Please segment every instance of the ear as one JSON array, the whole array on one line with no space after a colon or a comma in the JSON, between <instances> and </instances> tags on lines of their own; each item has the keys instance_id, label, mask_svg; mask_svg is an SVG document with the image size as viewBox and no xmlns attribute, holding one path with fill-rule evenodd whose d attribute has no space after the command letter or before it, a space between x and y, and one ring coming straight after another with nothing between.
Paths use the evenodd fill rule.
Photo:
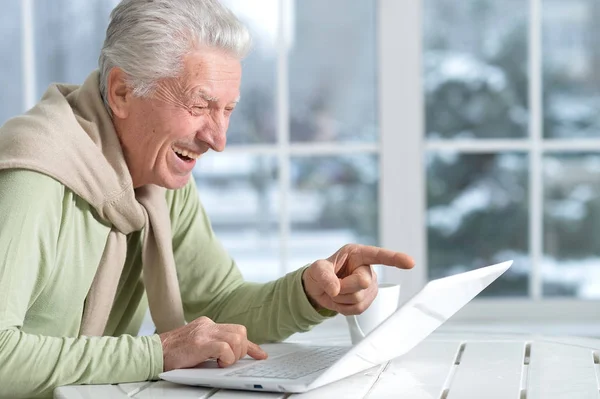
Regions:
<instances>
[{"instance_id":1,"label":"ear","mask_svg":"<svg viewBox=\"0 0 600 399\"><path fill-rule=\"evenodd\" d=\"M129 114L129 110L132 100L132 93L126 82L126 75L124 71L117 67L113 67L109 73L107 84L107 88L108 102L114 116L123 119L127 118Z\"/></svg>"}]
</instances>

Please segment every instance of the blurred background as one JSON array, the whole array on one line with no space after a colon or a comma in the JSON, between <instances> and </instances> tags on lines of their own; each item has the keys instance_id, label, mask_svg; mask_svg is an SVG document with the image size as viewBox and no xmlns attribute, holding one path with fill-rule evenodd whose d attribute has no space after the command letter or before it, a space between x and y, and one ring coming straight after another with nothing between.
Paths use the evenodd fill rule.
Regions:
<instances>
[{"instance_id":1,"label":"blurred background","mask_svg":"<svg viewBox=\"0 0 600 399\"><path fill-rule=\"evenodd\" d=\"M242 100L232 117L226 152L202 157L194 173L200 196L216 232L248 280L265 282L332 253L347 242L389 246L415 255L419 268L420 282L514 258L514 267L482 294L500 300L518 299L526 302L564 299L578 303L600 297L600 240L596 235L600 221L600 23L599 0L415 0L408 2L385 0L222 0L251 28L255 48L243 63ZM32 106L51 82L81 83L95 67L114 0L14 0L5 2L0 18L0 58L0 123ZM401 82L418 82L413 91L397 86L398 104L413 103L414 113L392 103L382 104L382 92L398 71L386 64L387 55L391 51L399 64L416 65ZM405 206L404 202L413 204L417 218L404 221L394 213ZM386 143L398 143L398 151L413 153L413 163L400 162ZM386 192L397 192L399 201L384 207ZM413 175L416 187L403 186L402 176ZM419 16L406 25L403 11ZM403 53L407 43L415 43L417 51ZM388 280L403 279L394 274L382 272ZM383 228L391 219L398 222L394 228ZM397 13L398 28L391 13Z\"/></svg>"}]
</instances>

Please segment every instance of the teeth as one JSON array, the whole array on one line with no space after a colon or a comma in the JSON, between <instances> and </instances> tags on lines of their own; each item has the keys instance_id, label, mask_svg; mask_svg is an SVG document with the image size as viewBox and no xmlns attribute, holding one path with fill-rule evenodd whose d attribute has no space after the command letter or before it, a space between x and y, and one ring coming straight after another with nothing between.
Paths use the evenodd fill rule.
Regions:
<instances>
[{"instance_id":1,"label":"teeth","mask_svg":"<svg viewBox=\"0 0 600 399\"><path fill-rule=\"evenodd\" d=\"M189 158L193 159L197 159L200 155L201 154L197 154L184 149L180 149L173 147L174 152L183 156L189 157Z\"/></svg>"}]
</instances>

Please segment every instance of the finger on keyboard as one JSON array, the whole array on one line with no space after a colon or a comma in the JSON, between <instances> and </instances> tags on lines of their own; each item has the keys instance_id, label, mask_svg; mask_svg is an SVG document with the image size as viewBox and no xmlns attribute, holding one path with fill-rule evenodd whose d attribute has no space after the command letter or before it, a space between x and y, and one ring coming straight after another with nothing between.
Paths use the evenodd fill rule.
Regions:
<instances>
[{"instance_id":1,"label":"finger on keyboard","mask_svg":"<svg viewBox=\"0 0 600 399\"><path fill-rule=\"evenodd\" d=\"M248 341L248 349L247 354L253 358L259 360L263 360L267 358L268 354L261 348L256 344L250 341Z\"/></svg>"}]
</instances>

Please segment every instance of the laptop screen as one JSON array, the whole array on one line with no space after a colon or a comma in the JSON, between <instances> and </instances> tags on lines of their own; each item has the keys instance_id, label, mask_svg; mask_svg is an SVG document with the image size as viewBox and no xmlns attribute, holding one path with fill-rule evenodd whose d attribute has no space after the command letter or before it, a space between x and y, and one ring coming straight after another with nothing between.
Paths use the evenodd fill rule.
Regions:
<instances>
[{"instance_id":1,"label":"laptop screen","mask_svg":"<svg viewBox=\"0 0 600 399\"><path fill-rule=\"evenodd\" d=\"M354 353L363 359L376 365L397 357L406 353L424 339L470 301L508 269L512 264L512 260L502 263L431 281L426 286L360 342L348 355Z\"/></svg>"}]
</instances>

